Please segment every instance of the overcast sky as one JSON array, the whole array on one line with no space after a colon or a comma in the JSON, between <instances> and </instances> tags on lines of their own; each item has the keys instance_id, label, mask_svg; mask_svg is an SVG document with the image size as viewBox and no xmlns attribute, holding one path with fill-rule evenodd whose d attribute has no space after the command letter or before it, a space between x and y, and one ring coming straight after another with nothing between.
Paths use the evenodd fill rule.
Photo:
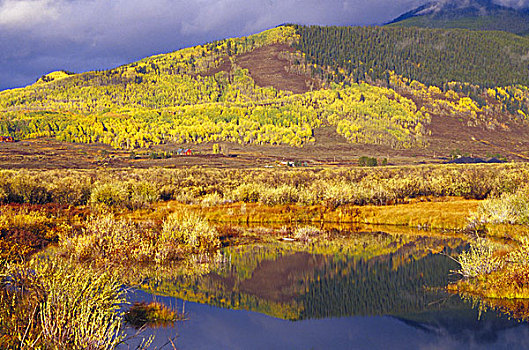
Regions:
<instances>
[{"instance_id":1,"label":"overcast sky","mask_svg":"<svg viewBox=\"0 0 529 350\"><path fill-rule=\"evenodd\" d=\"M61 69L79 72L97 69L107 69L155 54L173 51L181 48L228 37L248 35L285 23L332 25L367 25L384 23L426 2L426 0L178 0L0 0L0 90L30 84L44 74ZM514 6L523 6L528 0L496 0Z\"/></svg>"}]
</instances>

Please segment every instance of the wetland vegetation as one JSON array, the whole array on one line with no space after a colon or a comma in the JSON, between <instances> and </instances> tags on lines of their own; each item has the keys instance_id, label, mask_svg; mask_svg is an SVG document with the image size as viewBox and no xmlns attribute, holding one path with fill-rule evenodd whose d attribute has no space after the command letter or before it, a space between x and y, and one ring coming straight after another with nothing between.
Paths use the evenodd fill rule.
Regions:
<instances>
[{"instance_id":1,"label":"wetland vegetation","mask_svg":"<svg viewBox=\"0 0 529 350\"><path fill-rule=\"evenodd\" d=\"M366 278L361 266L391 262L388 278L396 278L401 288L413 288L416 292L426 285L444 288L471 298L483 298L480 305L495 307L524 319L523 306L515 300L527 297L529 281L529 244L527 239L529 210L527 187L529 168L524 163L371 168L284 170L233 170L199 169L4 171L0 171L0 228L2 249L1 340L3 347L78 348L91 343L94 349L113 348L125 341L126 319L145 324L182 319L181 315L155 304L138 304L127 310L125 285L160 294L224 307L251 309L285 319L317 318L350 314L373 314L374 309L358 309L364 297L379 298L359 288ZM339 274L342 286L336 298L359 296L350 306L317 299L335 292L321 293L322 288L336 288L337 281L312 280L308 269L303 278L304 291L281 283L292 272L260 271L271 279L268 286L240 281L244 296L236 296L223 284L230 266L243 256L246 268L238 267L238 278L249 279L267 261L282 259L304 271L307 265ZM452 255L459 265L447 259L446 278L450 269L459 272L463 279L433 283L425 271L415 285L392 272L412 260L433 259L441 253ZM219 279L210 280L212 271L220 271ZM327 260L329 256L350 257L345 260ZM382 304L378 315L388 312ZM514 299L512 303L502 302L503 298ZM142 346L147 346L153 339L146 339ZM211 294L212 285L220 292Z\"/></svg>"}]
</instances>

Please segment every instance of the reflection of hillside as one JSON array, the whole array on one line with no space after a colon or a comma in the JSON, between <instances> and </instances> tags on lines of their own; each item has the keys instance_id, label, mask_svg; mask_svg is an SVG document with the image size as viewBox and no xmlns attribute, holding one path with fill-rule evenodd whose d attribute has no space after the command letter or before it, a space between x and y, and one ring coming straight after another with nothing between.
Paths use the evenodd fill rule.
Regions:
<instances>
[{"instance_id":1,"label":"reflection of hillside","mask_svg":"<svg viewBox=\"0 0 529 350\"><path fill-rule=\"evenodd\" d=\"M384 234L356 234L347 237L335 238L326 242L314 242L308 245L284 244L239 247L231 248L226 251L227 262L203 276L185 276L153 280L142 287L156 294L170 295L186 300L230 308L251 310L286 319L297 319L360 315L384 315L423 311L432 299L424 290L424 286L442 286L447 284L450 270L456 267L451 260L443 256L431 254L462 244L460 240Z\"/></svg>"},{"instance_id":2,"label":"reflection of hillside","mask_svg":"<svg viewBox=\"0 0 529 350\"><path fill-rule=\"evenodd\" d=\"M304 253L294 253L296 254L279 257L276 261L264 261L257 266L251 277L240 282L239 287L240 293L253 295L259 298L276 302L288 303L293 300L299 295L300 289L304 282L305 276L312 276L315 270L323 268L329 260L321 256Z\"/></svg>"},{"instance_id":3,"label":"reflection of hillside","mask_svg":"<svg viewBox=\"0 0 529 350\"><path fill-rule=\"evenodd\" d=\"M309 281L306 287L306 291L301 298L304 307L303 318L319 318L358 315L384 315L425 310L431 301L431 293L425 292L424 286L443 286L447 284L449 272L456 267L454 262L444 256L436 255L430 255L424 258L417 260L410 259L407 264L402 264L395 268L391 258L385 259L359 260L333 260L317 273L319 278Z\"/></svg>"}]
</instances>

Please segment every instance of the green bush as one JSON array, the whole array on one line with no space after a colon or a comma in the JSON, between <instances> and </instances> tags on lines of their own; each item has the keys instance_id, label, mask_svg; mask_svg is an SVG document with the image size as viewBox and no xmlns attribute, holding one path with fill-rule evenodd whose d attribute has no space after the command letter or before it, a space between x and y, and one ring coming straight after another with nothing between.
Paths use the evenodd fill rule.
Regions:
<instances>
[{"instance_id":1,"label":"green bush","mask_svg":"<svg viewBox=\"0 0 529 350\"><path fill-rule=\"evenodd\" d=\"M376 158L372 157L363 156L359 158L358 162L359 166L363 166L374 167L378 166L378 162Z\"/></svg>"}]
</instances>

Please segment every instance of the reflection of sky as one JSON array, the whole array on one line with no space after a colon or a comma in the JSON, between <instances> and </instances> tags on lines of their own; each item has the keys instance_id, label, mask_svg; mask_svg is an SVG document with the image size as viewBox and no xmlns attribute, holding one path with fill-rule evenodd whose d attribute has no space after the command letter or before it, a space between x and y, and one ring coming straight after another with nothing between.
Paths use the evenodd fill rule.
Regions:
<instances>
[{"instance_id":1,"label":"reflection of sky","mask_svg":"<svg viewBox=\"0 0 529 350\"><path fill-rule=\"evenodd\" d=\"M223 309L206 305L187 302L185 308L190 320L176 324L176 328L162 328L155 330L156 339L153 345L160 346L166 343L168 338L178 336L175 343L179 349L355 349L476 349L529 349L529 328L525 323L511 328L494 329L492 321L478 321L479 329L471 328L455 332L444 329L438 329L432 332L426 331L393 317L351 317L335 319L311 320L293 322L274 318L254 312ZM173 298L157 297L158 301L181 307L182 301ZM148 295L141 292L132 298L149 299Z\"/></svg>"}]
</instances>

